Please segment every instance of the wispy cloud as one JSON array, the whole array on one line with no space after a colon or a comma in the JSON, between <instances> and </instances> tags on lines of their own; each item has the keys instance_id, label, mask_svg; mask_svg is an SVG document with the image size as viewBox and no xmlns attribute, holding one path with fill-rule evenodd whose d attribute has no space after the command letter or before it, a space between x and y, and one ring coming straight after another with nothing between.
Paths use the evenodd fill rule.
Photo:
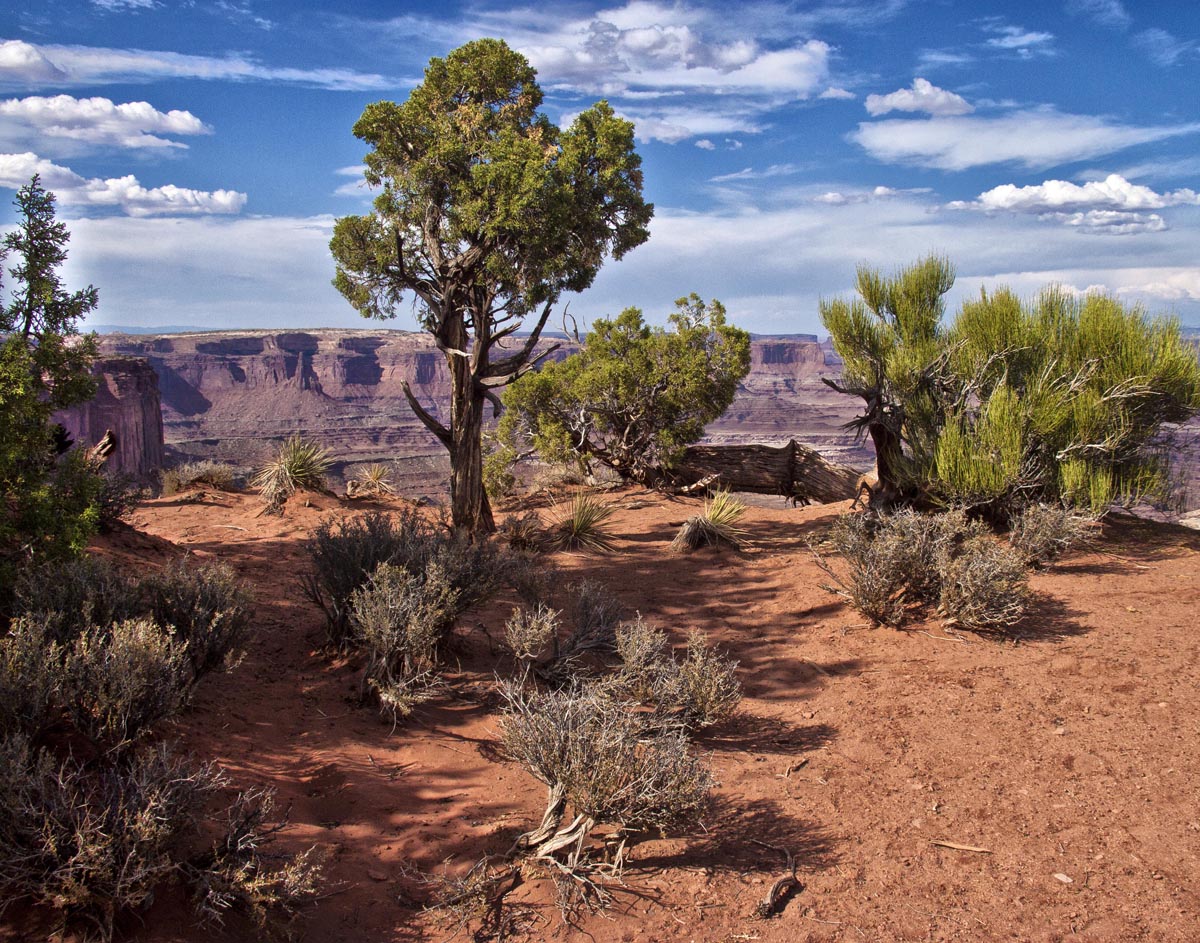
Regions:
<instances>
[{"instance_id":1,"label":"wispy cloud","mask_svg":"<svg viewBox=\"0 0 1200 943\"><path fill-rule=\"evenodd\" d=\"M748 167L735 172L718 175L710 178L710 182L717 183L726 183L774 178L793 175L799 173L803 168L793 163L783 163L771 165L760 170Z\"/></svg>"},{"instance_id":2,"label":"wispy cloud","mask_svg":"<svg viewBox=\"0 0 1200 943\"><path fill-rule=\"evenodd\" d=\"M1200 131L1200 124L1148 127L1117 124L1106 118L1063 113L1049 107L1021 110L998 116L966 116L936 117L925 120L894 119L862 124L849 137L877 159L889 163L907 163L947 170L961 170L994 164L1014 163L1036 170L1104 155L1139 144L1161 141Z\"/></svg>"},{"instance_id":3,"label":"wispy cloud","mask_svg":"<svg viewBox=\"0 0 1200 943\"><path fill-rule=\"evenodd\" d=\"M1030 58L1036 55L1054 55L1053 44L1054 34L1046 32L1029 30L1009 24L993 23L984 28L993 35L985 41L989 48L1014 52L1022 58Z\"/></svg>"},{"instance_id":4,"label":"wispy cloud","mask_svg":"<svg viewBox=\"0 0 1200 943\"><path fill-rule=\"evenodd\" d=\"M820 93L817 97L824 100L852 100L857 97L855 93L839 87L831 86Z\"/></svg>"},{"instance_id":5,"label":"wispy cloud","mask_svg":"<svg viewBox=\"0 0 1200 943\"><path fill-rule=\"evenodd\" d=\"M1132 19L1120 0L1067 0L1066 9L1071 15L1084 15L1105 26L1120 29L1128 28Z\"/></svg>"},{"instance_id":6,"label":"wispy cloud","mask_svg":"<svg viewBox=\"0 0 1200 943\"><path fill-rule=\"evenodd\" d=\"M213 57L167 52L72 45L36 45L20 40L0 42L0 85L19 86L70 86L180 78L234 81L257 81L302 85L335 90L368 91L392 87L394 82L378 74L362 73L347 69L278 67L265 65L239 53Z\"/></svg>"},{"instance_id":7,"label":"wispy cloud","mask_svg":"<svg viewBox=\"0 0 1200 943\"><path fill-rule=\"evenodd\" d=\"M1156 64L1163 67L1173 66L1186 56L1194 55L1200 48L1195 40L1181 41L1167 31L1159 28L1151 28L1138 33L1134 38L1134 43Z\"/></svg>"},{"instance_id":8,"label":"wispy cloud","mask_svg":"<svg viewBox=\"0 0 1200 943\"><path fill-rule=\"evenodd\" d=\"M160 5L156 0L91 0L92 5L107 12L117 12L155 8Z\"/></svg>"},{"instance_id":9,"label":"wispy cloud","mask_svg":"<svg viewBox=\"0 0 1200 943\"><path fill-rule=\"evenodd\" d=\"M95 147L112 147L132 149L182 149L188 145L165 137L209 134L212 130L192 113L184 110L160 111L144 101L120 103L101 97L82 99L63 94L51 97L38 96L0 101L0 146L9 148L35 146L53 153L75 153Z\"/></svg>"},{"instance_id":10,"label":"wispy cloud","mask_svg":"<svg viewBox=\"0 0 1200 943\"><path fill-rule=\"evenodd\" d=\"M901 89L885 95L873 94L867 96L865 103L866 111L874 117L893 111L914 112L925 112L931 115L942 116L967 114L974 111L973 106L957 94L935 86L926 79L918 77L914 79L912 87L908 89Z\"/></svg>"},{"instance_id":11,"label":"wispy cloud","mask_svg":"<svg viewBox=\"0 0 1200 943\"><path fill-rule=\"evenodd\" d=\"M55 164L31 152L0 154L0 186L14 189L24 185L36 174L41 175L43 186L55 192L60 202L66 205L95 208L116 208L130 216L231 214L240 212L247 200L246 194L229 190L203 191L168 185L146 188L132 175L115 178L86 178L63 166Z\"/></svg>"}]
</instances>

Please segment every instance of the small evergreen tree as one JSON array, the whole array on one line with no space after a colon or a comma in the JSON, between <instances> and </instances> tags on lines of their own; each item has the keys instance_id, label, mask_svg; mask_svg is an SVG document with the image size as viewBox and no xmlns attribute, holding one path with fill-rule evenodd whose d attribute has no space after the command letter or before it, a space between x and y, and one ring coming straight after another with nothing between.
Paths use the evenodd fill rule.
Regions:
<instances>
[{"instance_id":1,"label":"small evergreen tree","mask_svg":"<svg viewBox=\"0 0 1200 943\"><path fill-rule=\"evenodd\" d=\"M16 201L18 224L4 239L0 260L15 256L17 264L9 269L12 282L6 302L0 305L0 490L4 496L0 512L0 585L11 587L13 571L22 559L63 555L83 548L98 519L99 480L76 454L57 457L51 418L54 411L87 399L95 392L89 368L95 354L95 339L78 334L78 320L97 305L97 292L93 286L70 294L62 285L58 270L67 257L68 227L55 220L55 197L35 178L17 193Z\"/></svg>"},{"instance_id":2,"label":"small evergreen tree","mask_svg":"<svg viewBox=\"0 0 1200 943\"><path fill-rule=\"evenodd\" d=\"M594 461L616 470L621 476L652 485L665 475L686 446L702 437L705 426L726 411L750 365L749 333L727 324L724 306L716 299L706 304L694 293L678 300L667 329L647 326L640 309L628 308L614 320L597 320L578 353L526 376L506 390L498 436L513 454L535 452L546 461L578 460L587 468Z\"/></svg>"},{"instance_id":3,"label":"small evergreen tree","mask_svg":"<svg viewBox=\"0 0 1200 943\"><path fill-rule=\"evenodd\" d=\"M863 300L822 302L821 316L846 364L843 377L829 383L836 390L861 396L867 407L853 425L871 435L879 460L879 492L890 500L964 504L1005 520L1032 502L1062 502L1100 511L1114 502L1129 502L1157 491L1166 474L1156 447L1165 424L1182 422L1200 410L1200 363L1173 319L1150 319L1140 307L1128 308L1111 296L1092 293L1082 298L1052 287L1026 302L1004 288L965 303L950 326L942 326L943 297L953 283L953 271L943 259L929 258L888 278L861 268L857 285Z\"/></svg>"}]
</instances>

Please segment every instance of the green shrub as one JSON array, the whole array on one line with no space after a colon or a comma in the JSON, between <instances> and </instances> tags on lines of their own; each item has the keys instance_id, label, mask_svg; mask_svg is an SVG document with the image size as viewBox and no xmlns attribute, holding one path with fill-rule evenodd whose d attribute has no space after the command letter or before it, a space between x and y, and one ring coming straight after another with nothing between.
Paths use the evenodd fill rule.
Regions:
<instances>
[{"instance_id":1,"label":"green shrub","mask_svg":"<svg viewBox=\"0 0 1200 943\"><path fill-rule=\"evenodd\" d=\"M1091 537L1096 523L1096 515L1061 505L1031 504L1020 511L1010 522L1009 543L1028 566L1044 567L1073 550L1086 545Z\"/></svg>"},{"instance_id":2,"label":"green shrub","mask_svg":"<svg viewBox=\"0 0 1200 943\"><path fill-rule=\"evenodd\" d=\"M613 550L612 535L607 526L607 522L615 510L589 494L581 493L576 495L566 510L560 512L550 529L550 543L560 549L606 552Z\"/></svg>"},{"instance_id":3,"label":"green shrub","mask_svg":"<svg viewBox=\"0 0 1200 943\"><path fill-rule=\"evenodd\" d=\"M286 440L273 458L256 471L250 483L259 492L270 511L278 512L290 496L299 488L323 492L327 486L325 476L333 461L325 448L296 435Z\"/></svg>"},{"instance_id":4,"label":"green shrub","mask_svg":"<svg viewBox=\"0 0 1200 943\"><path fill-rule=\"evenodd\" d=\"M62 646L55 640L55 633L44 618L24 616L15 620L7 634L0 637L0 737L18 733L33 738L40 736L57 717L64 655Z\"/></svg>"},{"instance_id":5,"label":"green shrub","mask_svg":"<svg viewBox=\"0 0 1200 943\"><path fill-rule=\"evenodd\" d=\"M185 462L171 469L163 470L161 478L162 494L168 496L199 487L208 487L223 491L235 490L238 477L237 471L229 464L206 459L192 462Z\"/></svg>"},{"instance_id":6,"label":"green shrub","mask_svg":"<svg viewBox=\"0 0 1200 943\"><path fill-rule=\"evenodd\" d=\"M143 602L138 584L125 576L106 558L95 556L82 556L26 569L18 577L15 588L15 612L38 618L52 627L54 638L60 642L70 642L90 626L105 626L144 614Z\"/></svg>"},{"instance_id":7,"label":"green shrub","mask_svg":"<svg viewBox=\"0 0 1200 943\"><path fill-rule=\"evenodd\" d=\"M748 534L745 530L737 526L746 511L746 505L727 491L717 491L711 498L706 500L703 512L699 515L688 518L671 544L672 550L693 550L704 545L717 545L722 543L739 547Z\"/></svg>"}]
</instances>

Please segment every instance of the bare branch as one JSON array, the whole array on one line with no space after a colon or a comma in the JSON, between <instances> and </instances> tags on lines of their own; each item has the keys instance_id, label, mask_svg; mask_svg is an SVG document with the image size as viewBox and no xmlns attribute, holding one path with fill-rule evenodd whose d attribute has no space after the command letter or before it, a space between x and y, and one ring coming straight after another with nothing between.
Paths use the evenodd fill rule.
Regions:
<instances>
[{"instance_id":1,"label":"bare branch","mask_svg":"<svg viewBox=\"0 0 1200 943\"><path fill-rule=\"evenodd\" d=\"M424 409L415 397L407 380L402 382L402 388L409 406L417 417L427 429L432 432L447 449L452 448L452 438L449 430Z\"/></svg>"}]
</instances>

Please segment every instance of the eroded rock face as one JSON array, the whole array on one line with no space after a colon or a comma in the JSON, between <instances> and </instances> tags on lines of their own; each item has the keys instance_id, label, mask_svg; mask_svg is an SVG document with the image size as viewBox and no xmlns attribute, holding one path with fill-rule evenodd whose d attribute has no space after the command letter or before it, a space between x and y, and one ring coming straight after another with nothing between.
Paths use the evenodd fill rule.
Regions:
<instances>
[{"instance_id":1,"label":"eroded rock face","mask_svg":"<svg viewBox=\"0 0 1200 943\"><path fill-rule=\"evenodd\" d=\"M262 460L285 436L299 432L323 443L344 463L409 459L440 463L445 451L412 414L401 388L405 379L428 410L443 422L449 422L450 387L443 357L426 333L333 329L302 332L253 331L140 336L110 335L100 339L104 352L146 358L159 377L167 445L178 452L248 464ZM837 375L840 365L829 349L811 335L754 338L751 371L727 414L709 428L707 441L721 443L762 442L780 444L794 438L815 447L838 461L867 466L873 459L840 427L855 414L856 404L822 385L820 377ZM564 357L575 348L572 342L547 340L562 345L552 357Z\"/></svg>"},{"instance_id":2,"label":"eroded rock face","mask_svg":"<svg viewBox=\"0 0 1200 943\"><path fill-rule=\"evenodd\" d=\"M56 414L55 421L63 425L76 443L81 446L94 445L111 429L116 439L116 448L104 466L110 472L130 475L144 482L153 479L164 463L164 429L158 375L147 359L105 354L96 359L92 371L98 383L96 395L89 401Z\"/></svg>"}]
</instances>

